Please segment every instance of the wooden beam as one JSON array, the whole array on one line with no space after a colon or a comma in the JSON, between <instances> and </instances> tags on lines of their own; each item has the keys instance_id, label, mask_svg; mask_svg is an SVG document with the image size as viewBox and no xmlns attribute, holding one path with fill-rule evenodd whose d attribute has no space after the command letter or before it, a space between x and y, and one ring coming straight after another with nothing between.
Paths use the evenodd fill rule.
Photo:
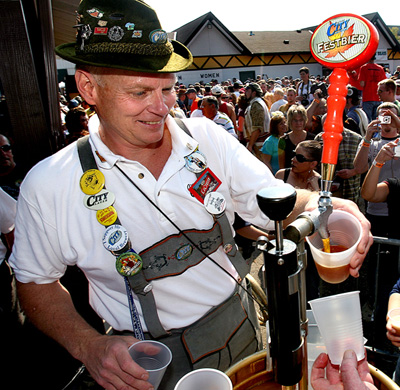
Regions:
<instances>
[{"instance_id":1,"label":"wooden beam","mask_svg":"<svg viewBox=\"0 0 400 390\"><path fill-rule=\"evenodd\" d=\"M59 100L59 96L58 79L55 52L54 51L55 44L51 0L40 0L38 3L38 22L41 27L42 46L42 50L44 62L44 66L42 70L46 83L46 93L43 99L46 103L48 110L48 119L52 136L52 146L53 150L61 147L64 143L63 135L61 132L61 124Z\"/></svg>"},{"instance_id":2,"label":"wooden beam","mask_svg":"<svg viewBox=\"0 0 400 390\"><path fill-rule=\"evenodd\" d=\"M1 38L0 53L2 60L0 64L0 77L4 90L12 128L11 133L15 142L14 149L16 159L19 164L30 167L51 154L56 150L49 121L46 117L46 112L38 79L34 56L32 49L38 42L31 42L27 26L30 22L32 28L40 32L40 26L34 14L25 14L21 1L17 0L0 0L0 34Z\"/></svg>"}]
</instances>

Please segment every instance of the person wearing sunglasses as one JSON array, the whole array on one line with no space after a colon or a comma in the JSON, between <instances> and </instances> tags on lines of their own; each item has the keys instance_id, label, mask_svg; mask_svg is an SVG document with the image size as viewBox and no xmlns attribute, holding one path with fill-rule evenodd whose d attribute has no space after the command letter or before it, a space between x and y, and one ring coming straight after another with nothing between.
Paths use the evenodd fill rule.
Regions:
<instances>
[{"instance_id":1,"label":"person wearing sunglasses","mask_svg":"<svg viewBox=\"0 0 400 390\"><path fill-rule=\"evenodd\" d=\"M15 167L15 163L13 158L12 149L9 140L4 135L0 135L0 176L6 175L8 173Z\"/></svg>"},{"instance_id":2,"label":"person wearing sunglasses","mask_svg":"<svg viewBox=\"0 0 400 390\"><path fill-rule=\"evenodd\" d=\"M19 192L19 187L24 175L21 172L19 167L14 160L12 149L9 139L4 135L0 134L0 187L7 193L15 199L17 199Z\"/></svg>"},{"instance_id":3,"label":"person wearing sunglasses","mask_svg":"<svg viewBox=\"0 0 400 390\"><path fill-rule=\"evenodd\" d=\"M295 150L295 155L292 159L292 164L291 168L285 168L280 170L276 173L275 177L294 186L295 188L304 189L311 191L319 191L320 175L316 170L321 159L322 151L322 146L320 142L313 140L307 140L299 143ZM318 298L320 293L319 289L320 279L314 262L310 261L306 269L306 279L307 277L306 291L307 301ZM307 257L311 258L310 252ZM307 250L309 253L309 249L307 246Z\"/></svg>"},{"instance_id":4,"label":"person wearing sunglasses","mask_svg":"<svg viewBox=\"0 0 400 390\"><path fill-rule=\"evenodd\" d=\"M299 142L296 148L294 157L292 158L291 167L279 170L276 174L275 177L284 181L290 184L296 188L306 189L312 191L319 191L319 185L320 175L316 170L321 159L322 147L318 141L310 140Z\"/></svg>"}]
</instances>

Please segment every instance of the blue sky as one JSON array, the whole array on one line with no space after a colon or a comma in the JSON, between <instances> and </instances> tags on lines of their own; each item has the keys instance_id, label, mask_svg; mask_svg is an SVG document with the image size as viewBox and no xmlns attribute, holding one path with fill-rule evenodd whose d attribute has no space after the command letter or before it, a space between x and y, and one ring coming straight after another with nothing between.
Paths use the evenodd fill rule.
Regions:
<instances>
[{"instance_id":1,"label":"blue sky","mask_svg":"<svg viewBox=\"0 0 400 390\"><path fill-rule=\"evenodd\" d=\"M328 18L341 13L349 13L361 15L378 12L387 25L400 25L399 2L392 0L387 0L383 2L367 0L361 2L345 0L322 1L310 0L306 1L292 0L281 1L251 0L238 1L230 0L221 1L213 0L190 1L174 0L144 0L155 9L163 27L166 31L171 31L211 11L230 31L283 31L294 30L311 26L318 25Z\"/></svg>"}]
</instances>

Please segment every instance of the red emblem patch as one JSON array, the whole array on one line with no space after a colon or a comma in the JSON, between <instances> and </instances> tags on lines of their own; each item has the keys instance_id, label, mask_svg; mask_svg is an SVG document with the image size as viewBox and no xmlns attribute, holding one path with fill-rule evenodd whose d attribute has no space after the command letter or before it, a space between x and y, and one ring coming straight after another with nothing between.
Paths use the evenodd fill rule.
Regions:
<instances>
[{"instance_id":1,"label":"red emblem patch","mask_svg":"<svg viewBox=\"0 0 400 390\"><path fill-rule=\"evenodd\" d=\"M202 173L194 184L189 188L189 192L198 200L202 203L204 203L204 199L206 195L210 192L215 191L221 184L221 182L213 172L208 168Z\"/></svg>"}]
</instances>

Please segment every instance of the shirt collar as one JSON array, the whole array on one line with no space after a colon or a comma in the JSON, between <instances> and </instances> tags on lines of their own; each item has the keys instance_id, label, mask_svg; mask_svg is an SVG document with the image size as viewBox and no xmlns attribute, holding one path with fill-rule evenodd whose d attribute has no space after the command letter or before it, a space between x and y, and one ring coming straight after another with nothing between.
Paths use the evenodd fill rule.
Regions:
<instances>
[{"instance_id":1,"label":"shirt collar","mask_svg":"<svg viewBox=\"0 0 400 390\"><path fill-rule=\"evenodd\" d=\"M99 167L106 169L111 169L117 162L122 161L134 162L133 160L129 160L122 156L114 154L102 141L99 132L99 124L100 124L98 116L95 114L90 118L89 125L90 139L96 155L96 161ZM180 156L187 156L198 148L198 142L181 129L174 119L169 115L167 116L166 123L171 135L172 147L173 152Z\"/></svg>"},{"instance_id":2,"label":"shirt collar","mask_svg":"<svg viewBox=\"0 0 400 390\"><path fill-rule=\"evenodd\" d=\"M99 132L99 127L100 123L97 114L94 114L89 121L89 127L90 139L91 143L96 155L96 161L99 167L106 169L111 169L117 162L123 160L127 160L123 157L115 154L105 145L101 139Z\"/></svg>"},{"instance_id":3,"label":"shirt collar","mask_svg":"<svg viewBox=\"0 0 400 390\"><path fill-rule=\"evenodd\" d=\"M174 152L181 156L186 156L188 155L197 149L199 145L197 141L188 134L182 129L180 127L173 117L169 115L166 121L166 123L170 132L172 141L172 147Z\"/></svg>"}]
</instances>

